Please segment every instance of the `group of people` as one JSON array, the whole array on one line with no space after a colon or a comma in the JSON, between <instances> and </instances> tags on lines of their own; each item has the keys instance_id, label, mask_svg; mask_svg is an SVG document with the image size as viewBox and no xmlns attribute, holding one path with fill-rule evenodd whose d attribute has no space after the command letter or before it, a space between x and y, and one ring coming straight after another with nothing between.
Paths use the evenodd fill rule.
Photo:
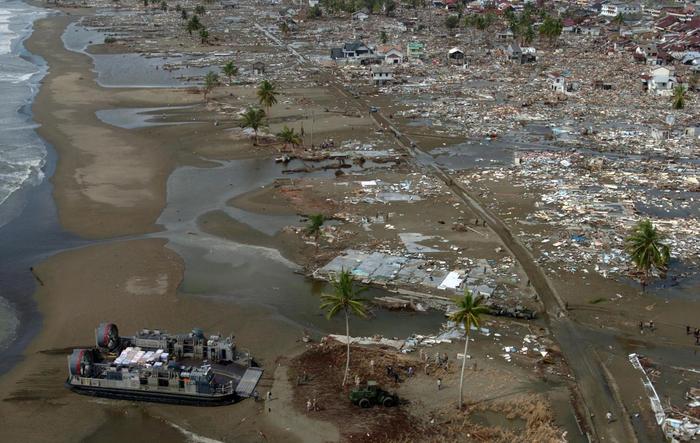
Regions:
<instances>
[{"instance_id":1,"label":"group of people","mask_svg":"<svg viewBox=\"0 0 700 443\"><path fill-rule=\"evenodd\" d=\"M650 331L654 332L656 328L655 329L655 324L653 320L650 320L650 321L646 323L640 320L639 325L640 329L640 333L642 333L642 335L647 327Z\"/></svg>"},{"instance_id":2,"label":"group of people","mask_svg":"<svg viewBox=\"0 0 700 443\"><path fill-rule=\"evenodd\" d=\"M307 399L306 405L307 411L308 412L315 411L319 411L320 407L318 403L316 398L311 399Z\"/></svg>"},{"instance_id":3,"label":"group of people","mask_svg":"<svg viewBox=\"0 0 700 443\"><path fill-rule=\"evenodd\" d=\"M424 352L421 348L419 351L419 357L421 361L425 362L425 374L428 375L429 373L429 368L433 365L437 368L443 368L447 371L449 364L449 358L447 353L440 354L439 352L436 352L433 359L430 357L427 352Z\"/></svg>"},{"instance_id":4,"label":"group of people","mask_svg":"<svg viewBox=\"0 0 700 443\"><path fill-rule=\"evenodd\" d=\"M700 345L700 328L694 328L692 334L694 335L695 339L695 343L696 345ZM691 326L687 325L686 328L686 334L689 335L691 334Z\"/></svg>"}]
</instances>

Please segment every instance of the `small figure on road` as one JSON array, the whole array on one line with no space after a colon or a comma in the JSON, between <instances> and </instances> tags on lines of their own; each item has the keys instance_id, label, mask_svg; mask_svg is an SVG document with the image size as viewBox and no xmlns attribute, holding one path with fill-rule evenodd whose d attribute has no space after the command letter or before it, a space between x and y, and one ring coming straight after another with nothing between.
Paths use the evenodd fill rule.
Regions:
<instances>
[{"instance_id":1,"label":"small figure on road","mask_svg":"<svg viewBox=\"0 0 700 443\"><path fill-rule=\"evenodd\" d=\"M442 382L441 378L438 378L437 381L437 388L439 392L441 389Z\"/></svg>"},{"instance_id":2,"label":"small figure on road","mask_svg":"<svg viewBox=\"0 0 700 443\"><path fill-rule=\"evenodd\" d=\"M609 411L607 412L606 413L606 418L609 424L610 423L613 421L613 416L611 412Z\"/></svg>"},{"instance_id":3,"label":"small figure on road","mask_svg":"<svg viewBox=\"0 0 700 443\"><path fill-rule=\"evenodd\" d=\"M312 408L312 404L311 399L307 399L306 405L307 409L307 412L310 412Z\"/></svg>"},{"instance_id":4,"label":"small figure on road","mask_svg":"<svg viewBox=\"0 0 700 443\"><path fill-rule=\"evenodd\" d=\"M372 358L370 361L370 370L373 375L374 373L375 362Z\"/></svg>"}]
</instances>

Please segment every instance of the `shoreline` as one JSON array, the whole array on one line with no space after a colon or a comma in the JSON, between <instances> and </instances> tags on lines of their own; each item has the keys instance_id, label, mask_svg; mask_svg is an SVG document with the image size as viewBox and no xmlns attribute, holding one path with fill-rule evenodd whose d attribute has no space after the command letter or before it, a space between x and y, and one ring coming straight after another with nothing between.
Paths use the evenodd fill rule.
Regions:
<instances>
[{"instance_id":1,"label":"shoreline","mask_svg":"<svg viewBox=\"0 0 700 443\"><path fill-rule=\"evenodd\" d=\"M38 126L33 132L45 149L45 153L40 171L42 178L38 183L26 183L9 195L2 208L10 219L0 226L0 242L3 246L0 256L0 261L7 264L0 269L0 279L6 282L3 295L9 302L18 322L13 338L1 350L0 377L8 372L24 358L24 352L41 330L42 318L34 294L37 290L38 282L29 270L39 262L61 250L84 244L82 240L64 231L57 217L55 203L53 199L53 184L51 180L55 172L58 154L52 145L37 132ZM32 75L32 79L41 76L32 87L33 91L30 101L16 111L25 118L28 124L38 124L34 119L32 108L35 100L49 69L48 64L44 58L32 52L25 45L34 33L36 22L52 16L56 13L32 1L23 1L28 5L41 8L46 11L43 15L35 18L31 24L31 28L16 44L21 46L18 56L35 65L40 70Z\"/></svg>"},{"instance_id":2,"label":"shoreline","mask_svg":"<svg viewBox=\"0 0 700 443\"><path fill-rule=\"evenodd\" d=\"M174 331L186 330L196 324L211 332L229 331L232 325L263 324L276 317L274 309L255 305L241 309L235 300L225 301L212 297L180 296L177 290L184 272L182 259L166 245L167 239L133 237L159 231L156 220L165 204L166 180L176 164L206 164L190 152L172 152L146 143L159 129L148 129L137 134L104 124L93 113L97 109L170 103L200 104L201 97L177 92L168 96L166 91L102 89L95 83L88 55L70 54L63 46L60 36L67 23L75 19L75 9L70 15L54 16L36 22L27 46L35 53L47 56L50 70L33 105L37 121L42 124L41 135L56 147L56 175L42 184L48 190L43 197L56 205L59 224L85 238L111 240L106 242L77 241L83 247L45 253L40 264L31 263L42 282L31 299L42 319L35 325L36 333L25 340L21 359L0 377L0 413L8 427L5 436L9 441L45 441L60 435L61 442L94 438L103 429L111 429L113 418L133 409L128 402L96 402L64 389L66 348L91 345L94 325L106 319L116 320L124 331L138 330L150 323ZM266 435L279 440L302 441L300 429L284 430L283 424L269 420L254 402L244 402L231 408L194 409L152 404L137 405L147 419L137 426L155 438L163 433L162 425L177 424L181 441L187 441L188 432L226 441L230 436L229 423L239 423L236 432L253 441L263 429ZM99 162L100 145L90 145L90 140L103 140L118 132L120 142L144 143L140 152L153 167L148 180L127 175L128 184L122 181L124 174L115 174L113 162ZM299 326L277 320L280 337L259 336L254 328L234 327L241 345L258 351L255 356L263 362L276 360L280 349L291 350L298 349ZM149 204L119 205L143 193L148 188ZM91 178L104 173L113 181L106 188ZM271 382L276 368L270 364L266 384ZM127 162L119 172L129 172L135 165ZM181 131L176 130L168 137L178 137ZM131 156L137 153L127 147L125 151ZM86 107L83 98L89 98L91 105ZM122 190L113 184L125 183ZM130 221L125 227L119 223L123 220ZM136 221L129 218L139 211ZM284 421L296 421L296 415Z\"/></svg>"}]
</instances>

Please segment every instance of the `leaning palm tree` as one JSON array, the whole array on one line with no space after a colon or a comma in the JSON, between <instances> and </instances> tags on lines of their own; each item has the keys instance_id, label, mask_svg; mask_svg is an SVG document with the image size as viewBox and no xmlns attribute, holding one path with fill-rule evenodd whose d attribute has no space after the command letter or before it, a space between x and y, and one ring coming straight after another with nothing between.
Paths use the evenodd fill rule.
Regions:
<instances>
[{"instance_id":1,"label":"leaning palm tree","mask_svg":"<svg viewBox=\"0 0 700 443\"><path fill-rule=\"evenodd\" d=\"M473 297L472 293L467 289L465 289L464 296L455 300L458 310L449 315L451 320L459 324L463 324L465 328L465 344L461 372L459 392L459 400L458 407L461 408L463 404L463 386L464 374L467 357L471 326L479 327L480 315L488 313L488 308L481 304L483 300L482 296Z\"/></svg>"},{"instance_id":2,"label":"leaning palm tree","mask_svg":"<svg viewBox=\"0 0 700 443\"><path fill-rule=\"evenodd\" d=\"M236 67L233 61L230 61L223 65L222 70L223 74L227 76L229 80L229 84L233 83L232 82L232 78L238 74L238 67Z\"/></svg>"},{"instance_id":3,"label":"leaning palm tree","mask_svg":"<svg viewBox=\"0 0 700 443\"><path fill-rule=\"evenodd\" d=\"M257 145L258 139L258 131L264 124L265 113L262 109L256 108L250 108L241 115L241 126L245 128L251 128L254 132L255 135L254 140L254 145Z\"/></svg>"},{"instance_id":4,"label":"leaning palm tree","mask_svg":"<svg viewBox=\"0 0 700 443\"><path fill-rule=\"evenodd\" d=\"M678 110L684 108L685 104L685 99L687 88L683 85L678 85L673 88L672 99L671 98L672 104L672 108Z\"/></svg>"},{"instance_id":5,"label":"leaning palm tree","mask_svg":"<svg viewBox=\"0 0 700 443\"><path fill-rule=\"evenodd\" d=\"M212 92L215 87L219 86L220 82L218 74L210 70L206 75L204 79L204 97L206 101L208 94Z\"/></svg>"},{"instance_id":6,"label":"leaning palm tree","mask_svg":"<svg viewBox=\"0 0 700 443\"><path fill-rule=\"evenodd\" d=\"M298 133L296 133L294 129L289 127L285 125L281 132L277 133L277 137L284 143L285 147L289 146L296 147L302 143L301 135Z\"/></svg>"},{"instance_id":7,"label":"leaning palm tree","mask_svg":"<svg viewBox=\"0 0 700 443\"><path fill-rule=\"evenodd\" d=\"M329 320L342 311L345 317L347 350L346 351L346 365L342 385L346 384L349 375L350 353L349 316L351 314L364 318L367 318L367 310L364 299L359 298L359 294L368 288L362 288L358 289L354 288L351 273L343 269L340 274L334 277L331 282L333 289L333 294L322 294L320 308L326 311L326 316Z\"/></svg>"},{"instance_id":8,"label":"leaning palm tree","mask_svg":"<svg viewBox=\"0 0 700 443\"><path fill-rule=\"evenodd\" d=\"M664 236L657 231L649 219L645 219L636 224L630 236L625 239L626 248L638 272L642 273L641 283L643 291L648 283L650 272L655 269L662 273L667 271L670 258L670 247L662 242Z\"/></svg>"},{"instance_id":9,"label":"leaning palm tree","mask_svg":"<svg viewBox=\"0 0 700 443\"><path fill-rule=\"evenodd\" d=\"M270 109L273 105L277 103L277 97L278 92L275 85L271 82L267 80L263 80L260 84L257 91L257 95L260 104L266 108L269 114Z\"/></svg>"}]
</instances>

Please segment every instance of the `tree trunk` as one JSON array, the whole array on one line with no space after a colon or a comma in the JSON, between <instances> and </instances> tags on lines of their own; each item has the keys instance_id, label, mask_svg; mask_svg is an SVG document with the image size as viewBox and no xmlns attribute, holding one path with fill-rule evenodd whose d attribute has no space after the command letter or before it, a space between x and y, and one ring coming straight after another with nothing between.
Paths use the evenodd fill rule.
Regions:
<instances>
[{"instance_id":1,"label":"tree trunk","mask_svg":"<svg viewBox=\"0 0 700 443\"><path fill-rule=\"evenodd\" d=\"M463 402L463 385L464 373L466 364L468 348L469 340L470 329L470 325L465 325L466 329L466 338L462 365L459 390L459 399L458 408L461 409Z\"/></svg>"},{"instance_id":2,"label":"tree trunk","mask_svg":"<svg viewBox=\"0 0 700 443\"><path fill-rule=\"evenodd\" d=\"M350 355L350 346L349 323L349 319L347 310L345 310L346 335L347 345L346 360L346 364L344 376L342 385L345 386L349 375Z\"/></svg>"}]
</instances>

